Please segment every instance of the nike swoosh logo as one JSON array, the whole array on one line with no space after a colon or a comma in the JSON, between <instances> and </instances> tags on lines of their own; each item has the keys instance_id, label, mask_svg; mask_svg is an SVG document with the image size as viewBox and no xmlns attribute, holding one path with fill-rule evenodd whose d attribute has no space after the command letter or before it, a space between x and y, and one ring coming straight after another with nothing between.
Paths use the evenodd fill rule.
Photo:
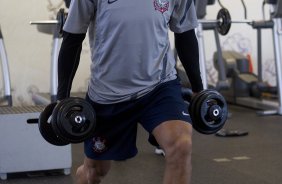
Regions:
<instances>
[{"instance_id":1,"label":"nike swoosh logo","mask_svg":"<svg viewBox=\"0 0 282 184\"><path fill-rule=\"evenodd\" d=\"M119 0L108 0L108 4L111 4Z\"/></svg>"},{"instance_id":2,"label":"nike swoosh logo","mask_svg":"<svg viewBox=\"0 0 282 184\"><path fill-rule=\"evenodd\" d=\"M185 111L182 111L182 115L187 116L191 116L189 114L184 112Z\"/></svg>"}]
</instances>

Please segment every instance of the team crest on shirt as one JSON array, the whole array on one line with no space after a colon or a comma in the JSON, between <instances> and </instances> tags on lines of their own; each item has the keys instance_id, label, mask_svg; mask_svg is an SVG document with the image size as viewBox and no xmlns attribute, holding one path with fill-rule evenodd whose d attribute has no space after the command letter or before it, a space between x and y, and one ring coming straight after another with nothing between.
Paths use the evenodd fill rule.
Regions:
<instances>
[{"instance_id":1,"label":"team crest on shirt","mask_svg":"<svg viewBox=\"0 0 282 184\"><path fill-rule=\"evenodd\" d=\"M169 1L167 0L154 0L154 4L155 10L157 10L161 12L162 13L166 12L168 10L169 6Z\"/></svg>"},{"instance_id":2,"label":"team crest on shirt","mask_svg":"<svg viewBox=\"0 0 282 184\"><path fill-rule=\"evenodd\" d=\"M94 152L99 153L101 153L107 150L106 142L107 142L105 138L99 137L95 137L92 139L94 144L93 143L93 148Z\"/></svg>"}]
</instances>

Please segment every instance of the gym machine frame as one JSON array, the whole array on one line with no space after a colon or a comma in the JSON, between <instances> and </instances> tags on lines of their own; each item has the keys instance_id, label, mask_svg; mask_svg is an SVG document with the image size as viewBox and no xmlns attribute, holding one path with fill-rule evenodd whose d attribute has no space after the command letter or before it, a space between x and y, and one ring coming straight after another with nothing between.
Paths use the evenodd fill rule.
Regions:
<instances>
[{"instance_id":1,"label":"gym machine frame","mask_svg":"<svg viewBox=\"0 0 282 184\"><path fill-rule=\"evenodd\" d=\"M264 99L259 99L252 97L236 97L236 104L249 107L256 108L260 108L264 110L257 111L257 115L282 115L282 81L281 48L282 35L281 32L282 27L281 24L282 19L281 16L282 7L280 2L282 1L278 1L275 6L275 4L270 5L270 9L271 13L276 16L272 16L272 20L262 21L266 24L264 28L268 28L272 29L273 40L274 48L274 58L276 71L277 89L277 94L278 98L277 102ZM261 31L259 27L263 27L263 25L259 25L261 21L254 21L251 25L255 29L257 29L258 45L258 81L262 81L262 75L261 54Z\"/></svg>"},{"instance_id":2,"label":"gym machine frame","mask_svg":"<svg viewBox=\"0 0 282 184\"><path fill-rule=\"evenodd\" d=\"M3 37L1 30L1 26L0 28L0 52L2 68L3 73L2 71L4 86L4 95L3 102L7 102L8 107L9 106L12 106L12 102L11 87L10 80L9 67L7 63L8 63L7 56L4 44Z\"/></svg>"},{"instance_id":3,"label":"gym machine frame","mask_svg":"<svg viewBox=\"0 0 282 184\"><path fill-rule=\"evenodd\" d=\"M50 76L50 100L47 100L49 95L47 94L33 94L33 97L35 102L35 104L37 100L41 105L42 103L45 105L49 104L49 102L56 102L57 98L58 75L58 57L61 44L63 26L66 18L67 14L63 8L62 8L58 11L57 15L56 20L46 20L30 21L31 26L32 25L36 25L39 32L41 32L49 34L53 34L53 39L51 55ZM87 92L75 92L71 95L84 98L86 93Z\"/></svg>"},{"instance_id":4,"label":"gym machine frame","mask_svg":"<svg viewBox=\"0 0 282 184\"><path fill-rule=\"evenodd\" d=\"M57 99L57 87L58 83L57 80L58 76L57 71L58 64L57 64L59 52L59 50L61 43L61 35L59 31L61 29L60 25L57 24L58 20L45 20L39 22L41 23L37 23L37 21L31 21L30 24L33 25L37 25L37 28L39 32L41 32L49 34L53 34L53 38L51 55L50 74L50 99L48 100L44 100L47 99L49 95L47 94L33 94L35 99L42 102L47 105L50 101L54 103ZM62 10L59 11L63 11L63 8Z\"/></svg>"},{"instance_id":5,"label":"gym machine frame","mask_svg":"<svg viewBox=\"0 0 282 184\"><path fill-rule=\"evenodd\" d=\"M272 110L257 111L259 115L270 115L275 114L282 115L282 74L281 55L280 51L282 40L282 27L281 20L282 6L279 0L276 4L280 6L278 7L272 4L271 11L273 15L272 19L273 27L272 26L275 57L276 71L278 98L278 103L272 102L265 100L259 100L255 101L245 100L248 98L238 98L236 103L244 105L251 105L257 107L264 105ZM224 31L227 34L229 30L232 23L246 23L255 27L257 21L245 20L231 20L231 16L225 20L220 17L220 12L219 12L216 20L199 20L199 26L197 30L197 33L199 41L199 47L200 63L203 81L204 87L207 88L207 81L205 63L205 53L203 49L204 47L203 34L202 32L204 28L203 24L210 25L214 24L214 26L219 33L223 35L219 29L221 24L226 24L222 26L228 25ZM222 53L221 49L218 49L219 53L218 52L219 66L219 76L220 82L219 88L223 87L224 90L228 85L225 72L225 68L224 63L222 57ZM215 31L216 44L219 45L219 38L217 33ZM259 71L257 72L261 72L261 66L258 66ZM260 29L258 32L258 36L260 36ZM265 21L268 25L270 21ZM258 55L259 59L262 56Z\"/></svg>"},{"instance_id":6,"label":"gym machine frame","mask_svg":"<svg viewBox=\"0 0 282 184\"><path fill-rule=\"evenodd\" d=\"M222 54L221 48L217 46L220 45L220 42L218 34L219 32L221 35L225 35L229 32L232 23L247 23L251 24L254 22L250 20L232 20L228 10L224 8L221 8L217 14L217 18L213 20L198 20L198 26L196 30L198 40L199 48L199 55L200 67L204 89L208 88L207 76L205 62L206 58L205 56L204 45L203 30L208 29L214 29L215 33L214 32L215 38L215 39L218 51L218 55ZM218 57L220 60L221 65L219 65L221 72L220 74L219 72L220 78L219 84L216 88L218 91L220 88L224 88L224 89L228 87L228 83L226 77L226 75L224 69L224 63L222 59L222 57ZM197 4L198 0L195 5L198 6L202 6L202 4Z\"/></svg>"}]
</instances>

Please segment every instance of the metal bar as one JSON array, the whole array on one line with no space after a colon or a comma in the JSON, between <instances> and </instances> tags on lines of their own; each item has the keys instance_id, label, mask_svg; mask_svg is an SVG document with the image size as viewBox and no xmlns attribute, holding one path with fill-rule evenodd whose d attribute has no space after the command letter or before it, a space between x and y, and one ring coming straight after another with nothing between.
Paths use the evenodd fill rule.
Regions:
<instances>
[{"instance_id":1,"label":"metal bar","mask_svg":"<svg viewBox=\"0 0 282 184\"><path fill-rule=\"evenodd\" d=\"M8 61L5 49L3 40L1 38L0 41L0 53L2 62L3 74L4 81L5 85L5 95L11 95L11 92L10 77L8 63Z\"/></svg>"},{"instance_id":2,"label":"metal bar","mask_svg":"<svg viewBox=\"0 0 282 184\"><path fill-rule=\"evenodd\" d=\"M43 24L58 24L59 23L58 20L41 20L37 21L30 21L31 26L32 25Z\"/></svg>"},{"instance_id":3,"label":"metal bar","mask_svg":"<svg viewBox=\"0 0 282 184\"><path fill-rule=\"evenodd\" d=\"M196 31L197 35L196 33L198 39L199 51L199 58L200 66L201 76L204 90L205 89L209 88L208 87L207 75L206 66L206 62L204 46L204 42L203 33L202 25L203 24L199 23L197 28Z\"/></svg>"},{"instance_id":4,"label":"metal bar","mask_svg":"<svg viewBox=\"0 0 282 184\"><path fill-rule=\"evenodd\" d=\"M252 20L231 20L231 23L252 23L254 21Z\"/></svg>"},{"instance_id":5,"label":"metal bar","mask_svg":"<svg viewBox=\"0 0 282 184\"><path fill-rule=\"evenodd\" d=\"M8 60L5 47L4 44L2 33L0 27L0 53L2 68L3 79L4 85L4 94L8 101L8 105L11 106L12 104L11 87L10 78L10 74L9 69Z\"/></svg>"},{"instance_id":6,"label":"metal bar","mask_svg":"<svg viewBox=\"0 0 282 184\"><path fill-rule=\"evenodd\" d=\"M281 18L274 18L275 26L273 30L274 32L275 53L276 57L276 69L277 83L278 95L278 99L279 105L277 110L279 115L282 115L282 67L281 50L281 44L282 36L280 32L279 31L282 27L281 22Z\"/></svg>"},{"instance_id":7,"label":"metal bar","mask_svg":"<svg viewBox=\"0 0 282 184\"><path fill-rule=\"evenodd\" d=\"M272 115L276 114L278 115L282 115L282 88L281 84L282 80L282 66L281 59L280 46L281 46L279 42L281 38L281 33L280 35L279 30L281 27L281 23L279 27L279 22L281 21L281 17L280 19L276 18L273 18L274 26L272 31L273 31L274 52L275 56L276 72L276 78L278 94L278 105L277 109L274 109L262 111L256 112L260 115Z\"/></svg>"},{"instance_id":8,"label":"metal bar","mask_svg":"<svg viewBox=\"0 0 282 184\"><path fill-rule=\"evenodd\" d=\"M53 40L52 54L50 55L52 56L51 63L51 71L50 82L51 80L50 88L51 102L57 101L56 100L57 93L58 79L58 60L59 50L61 42L60 38L56 37L54 37Z\"/></svg>"},{"instance_id":9,"label":"metal bar","mask_svg":"<svg viewBox=\"0 0 282 184\"><path fill-rule=\"evenodd\" d=\"M220 23L223 21L221 20L215 20L217 19L213 20L205 20L201 19L203 20L198 20L199 23ZM230 20L230 23L251 23L254 21L252 20Z\"/></svg>"},{"instance_id":10,"label":"metal bar","mask_svg":"<svg viewBox=\"0 0 282 184\"><path fill-rule=\"evenodd\" d=\"M221 21L219 20L204 20L202 19L197 21L200 23L217 23Z\"/></svg>"},{"instance_id":11,"label":"metal bar","mask_svg":"<svg viewBox=\"0 0 282 184\"><path fill-rule=\"evenodd\" d=\"M257 55L258 59L257 60L257 66L258 80L259 82L263 82L263 78L262 74L263 76L262 67L262 43L261 34L261 30L259 27L257 30L257 50L258 48Z\"/></svg>"},{"instance_id":12,"label":"metal bar","mask_svg":"<svg viewBox=\"0 0 282 184\"><path fill-rule=\"evenodd\" d=\"M218 77L220 81L218 82L222 82L224 81L225 83L226 79L226 74L225 70L226 70L225 64L223 60L223 56L220 42L219 36L217 31L215 28L214 33L216 43L218 64L218 75L219 75Z\"/></svg>"}]
</instances>

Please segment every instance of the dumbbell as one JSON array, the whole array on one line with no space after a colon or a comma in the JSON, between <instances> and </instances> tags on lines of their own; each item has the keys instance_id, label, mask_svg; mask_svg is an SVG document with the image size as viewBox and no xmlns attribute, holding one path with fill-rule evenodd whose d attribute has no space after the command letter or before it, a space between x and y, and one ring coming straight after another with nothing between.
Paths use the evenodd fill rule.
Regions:
<instances>
[{"instance_id":1,"label":"dumbbell","mask_svg":"<svg viewBox=\"0 0 282 184\"><path fill-rule=\"evenodd\" d=\"M51 144L58 146L63 146L72 143L79 143L84 141L92 136L95 130L96 122L96 115L94 110L92 106L85 100L81 98L77 97L71 97L63 100L57 103L52 103L46 106L40 114L39 119L39 130L42 136L45 140Z\"/></svg>"},{"instance_id":2,"label":"dumbbell","mask_svg":"<svg viewBox=\"0 0 282 184\"><path fill-rule=\"evenodd\" d=\"M182 90L182 95L184 99L185 100L190 103L189 108L190 118L191 116L193 128L197 131L203 134L213 134L219 131L224 125L227 119L228 115L228 111L227 104L225 99L218 91L211 89L207 89L202 91L198 93L194 96L192 96L192 92L193 91L185 89L187 90Z\"/></svg>"}]
</instances>

